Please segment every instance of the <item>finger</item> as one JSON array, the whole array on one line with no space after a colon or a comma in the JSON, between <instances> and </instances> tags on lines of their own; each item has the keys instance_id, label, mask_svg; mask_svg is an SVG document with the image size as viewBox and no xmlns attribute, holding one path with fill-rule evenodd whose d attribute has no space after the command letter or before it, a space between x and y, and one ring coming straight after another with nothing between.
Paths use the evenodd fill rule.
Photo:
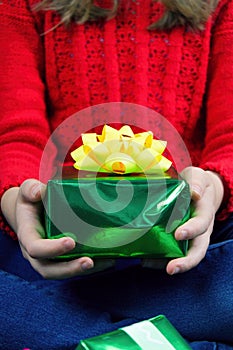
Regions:
<instances>
[{"instance_id":1,"label":"finger","mask_svg":"<svg viewBox=\"0 0 233 350\"><path fill-rule=\"evenodd\" d=\"M94 263L92 259L88 257L83 257L81 258L69 261L58 261L40 260L29 258L29 260L33 268L46 279L61 279L70 278L82 274L86 273L88 270L93 271Z\"/></svg>"},{"instance_id":2,"label":"finger","mask_svg":"<svg viewBox=\"0 0 233 350\"><path fill-rule=\"evenodd\" d=\"M205 213L197 215L197 216L190 219L185 223L176 229L175 234L175 238L178 240L190 240L205 233L208 229L210 227L212 227L213 213L212 215L209 213L205 215Z\"/></svg>"},{"instance_id":3,"label":"finger","mask_svg":"<svg viewBox=\"0 0 233 350\"><path fill-rule=\"evenodd\" d=\"M25 180L20 187L20 194L24 200L30 201L31 202L35 202L39 201L43 198L44 198L46 190L46 185L39 181L35 179L27 179L29 180Z\"/></svg>"},{"instance_id":4,"label":"finger","mask_svg":"<svg viewBox=\"0 0 233 350\"><path fill-rule=\"evenodd\" d=\"M65 237L57 239L48 239L31 237L27 240L27 235L24 235L22 241L21 239L21 244L27 252L29 257L36 259L49 259L65 254L69 252L73 249L75 248L75 241L70 237Z\"/></svg>"},{"instance_id":5,"label":"finger","mask_svg":"<svg viewBox=\"0 0 233 350\"><path fill-rule=\"evenodd\" d=\"M40 220L40 210L37 203L20 203L17 207L17 235L21 245L28 253L28 256L38 259L43 259L50 258L67 253L75 247L75 241L70 237L65 237L57 239L45 239L45 234L44 229Z\"/></svg>"},{"instance_id":6,"label":"finger","mask_svg":"<svg viewBox=\"0 0 233 350\"><path fill-rule=\"evenodd\" d=\"M17 209L18 224L17 235L21 245L28 253L28 255L34 258L42 259L54 257L58 255L64 254L72 250L75 246L75 241L70 237L64 237L57 239L45 239L45 232L41 222L40 223L39 211L36 204L26 204L24 205L20 204Z\"/></svg>"},{"instance_id":7,"label":"finger","mask_svg":"<svg viewBox=\"0 0 233 350\"><path fill-rule=\"evenodd\" d=\"M191 269L199 264L201 260L205 257L207 249L208 249L210 237L210 233L209 230L204 234L202 235L197 237L190 242L190 247L187 256L185 257L172 260L169 262L166 268L167 273L171 275L185 272Z\"/></svg>"},{"instance_id":8,"label":"finger","mask_svg":"<svg viewBox=\"0 0 233 350\"><path fill-rule=\"evenodd\" d=\"M200 235L207 231L208 229L213 227L213 221L215 216L215 212L213 204L213 194L210 187L207 187L204 194L202 198L195 203L195 207L194 216L187 221L183 225L179 226L175 232L175 238L178 240L192 239L199 235Z\"/></svg>"}]
</instances>

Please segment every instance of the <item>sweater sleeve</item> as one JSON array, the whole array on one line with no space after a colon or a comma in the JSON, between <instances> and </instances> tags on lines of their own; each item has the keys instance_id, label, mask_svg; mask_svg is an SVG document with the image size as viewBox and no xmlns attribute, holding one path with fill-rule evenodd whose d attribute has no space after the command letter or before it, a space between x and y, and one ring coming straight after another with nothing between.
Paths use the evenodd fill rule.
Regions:
<instances>
[{"instance_id":1,"label":"sweater sleeve","mask_svg":"<svg viewBox=\"0 0 233 350\"><path fill-rule=\"evenodd\" d=\"M43 53L42 38L37 31L37 27L34 15L25 0L19 0L17 1L3 1L0 5L0 46L1 50L0 61L0 112L0 167L1 171L0 180L0 197L8 187L20 185L26 178L39 178L39 172L40 160L46 143L50 133L49 123L46 116L45 89L43 81ZM0 221L0 228L14 235L1 216Z\"/></svg>"},{"instance_id":2,"label":"sweater sleeve","mask_svg":"<svg viewBox=\"0 0 233 350\"><path fill-rule=\"evenodd\" d=\"M223 7L218 15L214 28L211 50L207 91L207 111L206 132L205 147L203 151L201 166L204 169L217 172L222 177L225 188L225 197L224 202L217 218L224 219L228 213L233 211L233 43L233 1L231 0L226 2L225 6Z\"/></svg>"}]
</instances>

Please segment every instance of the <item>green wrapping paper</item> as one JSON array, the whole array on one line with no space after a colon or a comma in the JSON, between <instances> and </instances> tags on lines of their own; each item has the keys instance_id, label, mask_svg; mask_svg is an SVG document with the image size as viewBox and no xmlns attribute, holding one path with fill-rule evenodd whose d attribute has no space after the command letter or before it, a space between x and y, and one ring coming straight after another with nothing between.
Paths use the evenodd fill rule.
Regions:
<instances>
[{"instance_id":1,"label":"green wrapping paper","mask_svg":"<svg viewBox=\"0 0 233 350\"><path fill-rule=\"evenodd\" d=\"M160 315L145 322L144 321L133 324L130 326L119 329L115 331L81 341L76 350L126 350L177 350L190 350L191 348L188 344L168 320L164 315Z\"/></svg>"},{"instance_id":2,"label":"green wrapping paper","mask_svg":"<svg viewBox=\"0 0 233 350\"><path fill-rule=\"evenodd\" d=\"M45 224L46 238L55 239L64 236L71 236L75 241L77 246L68 254L59 256L58 259L66 259L86 256L104 258L130 257L145 258L173 258L185 256L187 249L187 241L175 241L174 232L177 227L189 219L190 215L190 193L188 184L181 179L151 176L130 176L112 176L92 178L87 176L82 178L70 179L54 179L49 181L47 187L47 195L45 203Z\"/></svg>"}]
</instances>

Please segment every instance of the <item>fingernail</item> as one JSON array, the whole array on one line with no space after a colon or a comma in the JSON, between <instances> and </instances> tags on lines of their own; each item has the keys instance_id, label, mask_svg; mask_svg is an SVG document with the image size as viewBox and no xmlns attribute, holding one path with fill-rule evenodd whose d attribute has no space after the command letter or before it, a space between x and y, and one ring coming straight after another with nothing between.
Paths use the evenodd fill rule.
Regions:
<instances>
[{"instance_id":1,"label":"fingernail","mask_svg":"<svg viewBox=\"0 0 233 350\"><path fill-rule=\"evenodd\" d=\"M172 275L176 274L180 272L180 268L178 267L176 267L173 271Z\"/></svg>"},{"instance_id":2,"label":"fingernail","mask_svg":"<svg viewBox=\"0 0 233 350\"><path fill-rule=\"evenodd\" d=\"M182 240L186 240L188 237L188 231L186 230L181 230L181 232L179 234L179 238Z\"/></svg>"},{"instance_id":3,"label":"fingernail","mask_svg":"<svg viewBox=\"0 0 233 350\"><path fill-rule=\"evenodd\" d=\"M192 194L198 198L201 198L202 194L202 190L201 187L200 187L197 185L193 185L191 189Z\"/></svg>"},{"instance_id":4,"label":"fingernail","mask_svg":"<svg viewBox=\"0 0 233 350\"><path fill-rule=\"evenodd\" d=\"M38 185L34 185L36 186L32 187L32 193L33 197L37 197L40 191L40 186Z\"/></svg>"},{"instance_id":5,"label":"fingernail","mask_svg":"<svg viewBox=\"0 0 233 350\"><path fill-rule=\"evenodd\" d=\"M91 269L93 267L93 263L89 261L86 261L81 264L81 269L84 271Z\"/></svg>"},{"instance_id":6,"label":"fingernail","mask_svg":"<svg viewBox=\"0 0 233 350\"><path fill-rule=\"evenodd\" d=\"M73 240L69 239L65 239L63 243L63 244L67 250L68 248L69 250L74 248L74 244Z\"/></svg>"}]
</instances>

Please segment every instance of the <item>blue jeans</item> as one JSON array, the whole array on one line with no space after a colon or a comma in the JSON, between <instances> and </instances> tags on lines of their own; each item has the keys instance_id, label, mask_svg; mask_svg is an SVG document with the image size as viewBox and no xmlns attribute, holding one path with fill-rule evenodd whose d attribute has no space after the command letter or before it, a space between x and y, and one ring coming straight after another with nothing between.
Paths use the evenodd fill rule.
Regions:
<instances>
[{"instance_id":1,"label":"blue jeans","mask_svg":"<svg viewBox=\"0 0 233 350\"><path fill-rule=\"evenodd\" d=\"M165 315L195 350L229 350L233 348L233 215L222 224L216 224L212 242L203 261L196 267L190 271L179 275L169 276L163 271L142 268L137 262L113 271L104 272L89 277L68 279L64 281L51 281L45 280L31 268L28 262L23 259L17 242L0 232L0 298L1 302L0 325L0 349L17 350L28 348L33 350L74 349L80 340L100 334L161 314Z\"/></svg>"}]
</instances>

